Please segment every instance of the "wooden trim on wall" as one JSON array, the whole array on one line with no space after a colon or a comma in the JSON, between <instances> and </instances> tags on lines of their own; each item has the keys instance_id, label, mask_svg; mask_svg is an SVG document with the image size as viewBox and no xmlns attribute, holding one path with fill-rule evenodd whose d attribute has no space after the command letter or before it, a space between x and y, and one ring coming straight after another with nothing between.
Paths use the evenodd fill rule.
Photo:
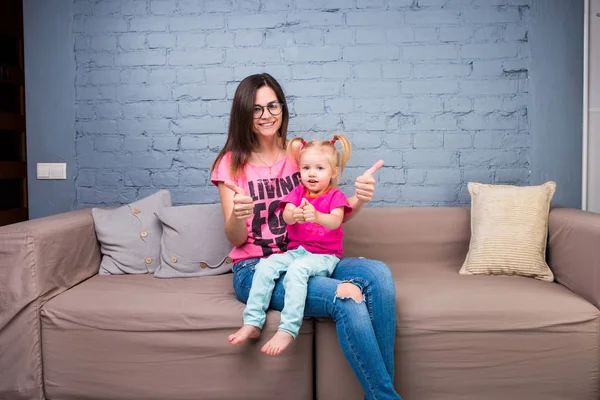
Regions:
<instances>
[{"instance_id":1,"label":"wooden trim on wall","mask_svg":"<svg viewBox=\"0 0 600 400\"><path fill-rule=\"evenodd\" d=\"M8 113L4 112L0 112L0 130L12 131L23 132L25 131L25 116L23 115Z\"/></svg>"},{"instance_id":2,"label":"wooden trim on wall","mask_svg":"<svg viewBox=\"0 0 600 400\"><path fill-rule=\"evenodd\" d=\"M20 209L6 210L0 210L0 226L2 226L27 220L28 218L28 208L18 208Z\"/></svg>"},{"instance_id":3,"label":"wooden trim on wall","mask_svg":"<svg viewBox=\"0 0 600 400\"><path fill-rule=\"evenodd\" d=\"M5 64L0 64L0 83L7 83L15 85L24 85L24 70Z\"/></svg>"},{"instance_id":4,"label":"wooden trim on wall","mask_svg":"<svg viewBox=\"0 0 600 400\"><path fill-rule=\"evenodd\" d=\"M16 162L0 162L0 179L23 179L27 178L27 166L25 162L20 162L14 161Z\"/></svg>"},{"instance_id":5,"label":"wooden trim on wall","mask_svg":"<svg viewBox=\"0 0 600 400\"><path fill-rule=\"evenodd\" d=\"M10 192L0 194L8 196L7 201L2 204L4 208L14 207L18 208L0 210L0 226L24 221L29 218L27 184L27 169L25 101L25 92L23 34L23 7L22 0L0 0L0 35L7 40L6 57L1 58L7 61L0 64L0 85L8 87L5 95L10 97L8 105L11 106L0 112L0 139L8 140L11 147L15 145L13 137L4 136L4 130L9 135L19 134L20 148L15 147L15 155L10 148L5 150L10 153L0 163L0 182L6 185Z\"/></svg>"}]
</instances>

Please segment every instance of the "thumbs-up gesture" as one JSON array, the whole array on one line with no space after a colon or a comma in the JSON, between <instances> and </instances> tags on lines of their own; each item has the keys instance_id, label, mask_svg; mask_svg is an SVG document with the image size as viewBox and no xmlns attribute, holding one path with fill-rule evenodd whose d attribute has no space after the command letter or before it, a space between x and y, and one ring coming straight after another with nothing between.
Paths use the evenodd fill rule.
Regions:
<instances>
[{"instance_id":1,"label":"thumbs-up gesture","mask_svg":"<svg viewBox=\"0 0 600 400\"><path fill-rule=\"evenodd\" d=\"M356 192L356 196L358 200L365 203L371 201L372 199L375 187L375 180L373 176L384 164L384 160L379 160L370 168L363 174L357 178L355 184Z\"/></svg>"},{"instance_id":2,"label":"thumbs-up gesture","mask_svg":"<svg viewBox=\"0 0 600 400\"><path fill-rule=\"evenodd\" d=\"M308 204L307 200L303 198L300 204L293 211L293 215L292 213L293 218L296 222L297 223L303 224L305 222L304 215L304 207L307 203Z\"/></svg>"},{"instance_id":3,"label":"thumbs-up gesture","mask_svg":"<svg viewBox=\"0 0 600 400\"><path fill-rule=\"evenodd\" d=\"M234 192L233 201L233 214L237 219L242 220L250 219L253 215L254 206L252 198L241 188L229 181L224 182L225 186Z\"/></svg>"},{"instance_id":4,"label":"thumbs-up gesture","mask_svg":"<svg viewBox=\"0 0 600 400\"><path fill-rule=\"evenodd\" d=\"M305 199L303 199L303 202L305 202L303 209L303 213L304 219L307 222L316 222L317 214L317 212L314 206Z\"/></svg>"}]
</instances>

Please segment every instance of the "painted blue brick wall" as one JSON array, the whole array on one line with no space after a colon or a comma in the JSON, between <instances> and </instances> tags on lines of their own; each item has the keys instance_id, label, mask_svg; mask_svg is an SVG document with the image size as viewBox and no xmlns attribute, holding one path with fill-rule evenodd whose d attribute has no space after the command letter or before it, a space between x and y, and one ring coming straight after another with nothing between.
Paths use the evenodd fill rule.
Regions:
<instances>
[{"instance_id":1,"label":"painted blue brick wall","mask_svg":"<svg viewBox=\"0 0 600 400\"><path fill-rule=\"evenodd\" d=\"M529 184L530 135L527 116L529 49L529 0L251 0L181 0L135 0L113 1L74 0L75 59L77 64L76 97L77 207L126 203L166 187L177 204L218 202L218 192L209 182L209 167L224 142L232 96L239 81L250 73L269 72L282 83L291 107L290 135L308 138L329 136L332 131L341 131L350 137L356 149L346 171L344 189L351 194L353 179L381 157L387 162L379 174L375 205L460 205L469 203L466 183L471 180L489 183Z\"/></svg>"}]
</instances>

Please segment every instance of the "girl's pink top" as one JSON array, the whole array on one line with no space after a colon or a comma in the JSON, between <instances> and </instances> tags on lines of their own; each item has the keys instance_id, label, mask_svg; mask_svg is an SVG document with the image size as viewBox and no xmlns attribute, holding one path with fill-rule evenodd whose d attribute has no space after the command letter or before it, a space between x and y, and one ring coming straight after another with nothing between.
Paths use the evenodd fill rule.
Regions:
<instances>
[{"instance_id":1,"label":"girl's pink top","mask_svg":"<svg viewBox=\"0 0 600 400\"><path fill-rule=\"evenodd\" d=\"M289 242L288 249L292 250L301 246L313 254L325 254L334 255L341 259L343 253L342 244L344 235L341 223L338 228L331 230L312 222L306 222L302 224L298 223L287 226L288 236ZM283 208L288 203L298 206L304 198L315 207L316 211L323 213L330 214L333 209L340 207L344 207L344 215L350 213L352 210L343 192L335 188L331 188L326 192L315 197L310 196L307 191L303 186L299 186L282 199L279 206Z\"/></svg>"}]
</instances>

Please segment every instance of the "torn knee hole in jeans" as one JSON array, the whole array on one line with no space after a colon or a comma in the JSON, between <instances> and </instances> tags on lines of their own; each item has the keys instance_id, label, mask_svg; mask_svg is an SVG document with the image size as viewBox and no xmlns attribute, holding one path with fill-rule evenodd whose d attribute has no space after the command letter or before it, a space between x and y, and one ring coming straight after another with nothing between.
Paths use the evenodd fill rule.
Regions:
<instances>
[{"instance_id":1,"label":"torn knee hole in jeans","mask_svg":"<svg viewBox=\"0 0 600 400\"><path fill-rule=\"evenodd\" d=\"M349 281L344 281L338 285L334 299L334 303L338 298L342 300L352 299L358 304L362 303L366 299L362 292L361 288L355 284L352 280L347 280Z\"/></svg>"}]
</instances>

